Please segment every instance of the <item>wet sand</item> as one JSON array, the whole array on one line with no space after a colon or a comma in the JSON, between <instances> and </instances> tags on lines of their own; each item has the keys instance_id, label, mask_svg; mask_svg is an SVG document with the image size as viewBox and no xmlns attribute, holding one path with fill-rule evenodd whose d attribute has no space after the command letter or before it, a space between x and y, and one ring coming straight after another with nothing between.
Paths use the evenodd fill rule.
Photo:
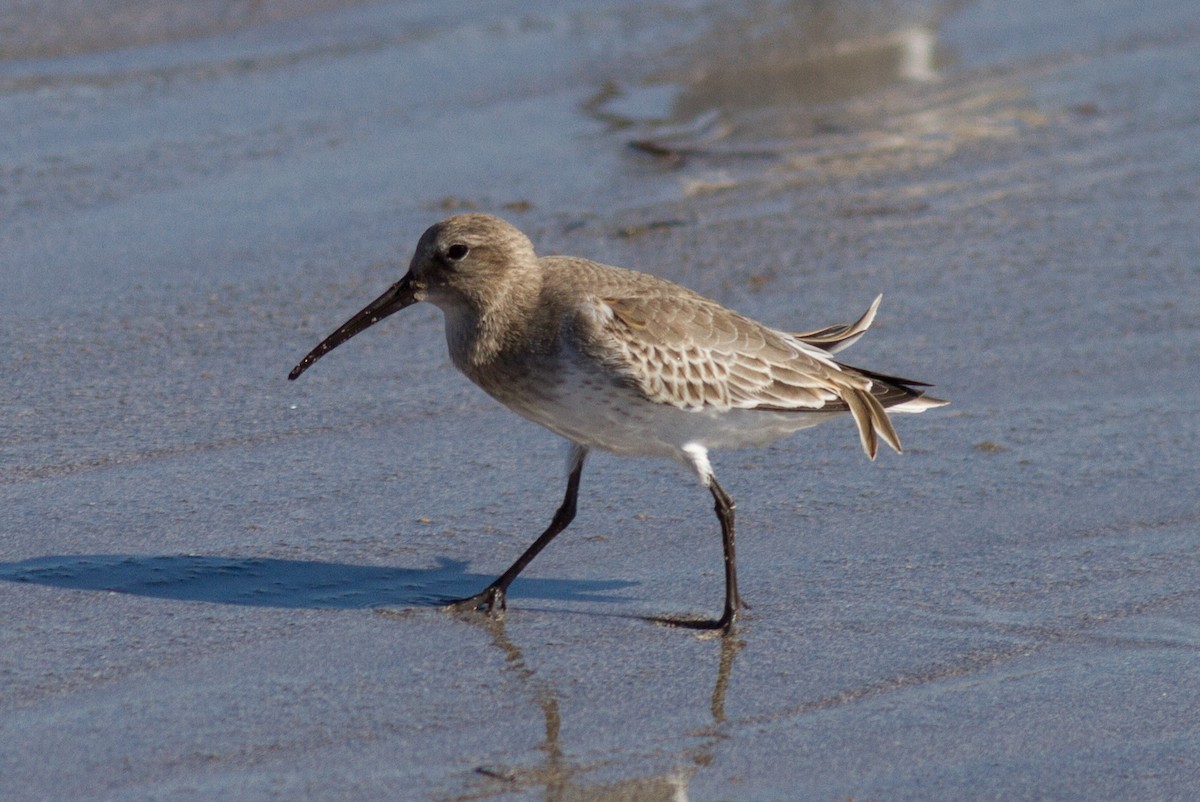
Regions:
<instances>
[{"instance_id":1,"label":"wet sand","mask_svg":"<svg viewBox=\"0 0 1200 802\"><path fill-rule=\"evenodd\" d=\"M562 10L552 4L486 4L469 22L424 4L237 3L191 23L160 2L133 40L82 29L27 48L0 47L0 370L4 389L0 439L0 799L665 799L1189 799L1200 782L1196 480L1200 234L1200 33L1191 4L897 4L883 17L863 6L781 5L751 20L705 6L610 3ZM561 495L563 449L555 438L494 404L448 366L438 311L416 306L355 339L292 385L285 374L312 345L399 276L427 224L464 208L500 213L528 232L542 253L568 252L661 274L770 324L801 329L853 319L881 291L880 320L845 360L935 382L953 406L896 421L906 452L866 462L848 419L761 449L714 454L714 467L738 503L742 595L752 607L732 640L648 625L641 615L716 613L721 595L720 541L706 492L674 464L596 456L585 472L577 521L514 584L503 625L443 614L438 600L479 590L543 528ZM66 29L82 26L65 2L38 7ZM13 3L0 5L0 31L30 24Z\"/></svg>"}]
</instances>

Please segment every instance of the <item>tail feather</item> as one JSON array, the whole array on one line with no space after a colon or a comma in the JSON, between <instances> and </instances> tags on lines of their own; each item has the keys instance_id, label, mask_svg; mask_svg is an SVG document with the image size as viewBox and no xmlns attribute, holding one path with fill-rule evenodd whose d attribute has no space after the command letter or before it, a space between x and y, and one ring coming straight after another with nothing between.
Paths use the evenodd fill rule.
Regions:
<instances>
[{"instance_id":1,"label":"tail feather","mask_svg":"<svg viewBox=\"0 0 1200 802\"><path fill-rule=\"evenodd\" d=\"M874 385L871 390L855 388L848 389L842 396L856 424L863 449L869 458L875 460L878 450L878 442L880 438L898 453L902 452L900 439L883 404L873 393Z\"/></svg>"},{"instance_id":2,"label":"tail feather","mask_svg":"<svg viewBox=\"0 0 1200 802\"><path fill-rule=\"evenodd\" d=\"M871 380L871 393L884 407L897 411L918 411L948 404L950 402L926 395L923 388L934 387L930 383L879 373L874 371L838 363L844 369Z\"/></svg>"},{"instance_id":3,"label":"tail feather","mask_svg":"<svg viewBox=\"0 0 1200 802\"><path fill-rule=\"evenodd\" d=\"M842 365L852 374L857 374L870 381L869 388L848 387L841 393L843 401L855 420L864 450L871 459L875 459L878 448L878 439L881 438L898 453L902 452L900 440L890 418L889 411L911 413L945 405L947 401L925 395L923 388L931 386L927 383L890 376L867 370Z\"/></svg>"},{"instance_id":4,"label":"tail feather","mask_svg":"<svg viewBox=\"0 0 1200 802\"><path fill-rule=\"evenodd\" d=\"M792 336L808 344L819 348L830 354L834 354L854 344L872 325L883 296L879 294L865 313L856 321L850 324L839 324L808 332L794 333Z\"/></svg>"},{"instance_id":5,"label":"tail feather","mask_svg":"<svg viewBox=\"0 0 1200 802\"><path fill-rule=\"evenodd\" d=\"M846 380L838 390L840 401L827 404L828 411L849 411L855 421L863 449L872 460L876 458L880 438L898 453L902 451L900 440L891 421L888 410L895 412L918 412L947 404L944 400L925 395L925 388L933 386L924 382L883 374L870 370L837 363L847 373ZM792 334L796 338L832 355L854 344L872 325L882 298L879 294L861 317L852 324L839 324L808 332Z\"/></svg>"}]
</instances>

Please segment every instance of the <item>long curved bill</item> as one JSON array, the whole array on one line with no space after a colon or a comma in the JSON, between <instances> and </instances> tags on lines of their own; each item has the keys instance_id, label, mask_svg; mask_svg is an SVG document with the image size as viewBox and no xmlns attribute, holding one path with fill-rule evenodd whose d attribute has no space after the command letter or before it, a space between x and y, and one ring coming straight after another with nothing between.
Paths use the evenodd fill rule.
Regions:
<instances>
[{"instance_id":1,"label":"long curved bill","mask_svg":"<svg viewBox=\"0 0 1200 802\"><path fill-rule=\"evenodd\" d=\"M336 347L377 322L419 301L413 282L412 273L409 272L380 296L360 311L308 353L291 371L288 376L288 380L295 380L320 358Z\"/></svg>"}]
</instances>

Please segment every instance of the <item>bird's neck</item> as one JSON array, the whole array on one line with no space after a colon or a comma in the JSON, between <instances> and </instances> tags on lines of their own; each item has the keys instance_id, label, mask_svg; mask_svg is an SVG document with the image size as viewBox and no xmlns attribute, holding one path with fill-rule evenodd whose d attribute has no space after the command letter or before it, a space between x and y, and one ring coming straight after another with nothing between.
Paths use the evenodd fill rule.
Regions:
<instances>
[{"instance_id":1,"label":"bird's neck","mask_svg":"<svg viewBox=\"0 0 1200 802\"><path fill-rule=\"evenodd\" d=\"M513 277L502 286L490 288L492 292L484 299L450 309L445 309L447 341L452 359L458 368L469 375L484 366L492 364L514 350L527 347L529 331L539 313L539 298L541 291L541 273L531 272Z\"/></svg>"}]
</instances>

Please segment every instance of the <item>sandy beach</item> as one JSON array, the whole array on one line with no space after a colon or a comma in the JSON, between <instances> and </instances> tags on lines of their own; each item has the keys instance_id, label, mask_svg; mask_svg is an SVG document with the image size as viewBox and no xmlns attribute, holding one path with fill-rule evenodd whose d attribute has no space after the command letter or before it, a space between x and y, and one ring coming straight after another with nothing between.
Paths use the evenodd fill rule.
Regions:
<instances>
[{"instance_id":1,"label":"sandy beach","mask_svg":"<svg viewBox=\"0 0 1200 802\"><path fill-rule=\"evenodd\" d=\"M1200 23L1192 2L822 4L587 3L99 2L0 3L0 800L889 800L1191 800L1200 784L1200 513L1195 490L1200 435ZM440 312L420 304L358 336L293 384L287 371L324 336L401 276L425 227L465 209L499 214L526 231L541 254L568 253L658 274L789 332L853 320L882 292L878 322L844 361L932 382L952 406L895 420L905 451L867 461L848 417L762 448L713 454L720 481L737 500L741 593L751 608L729 639L649 624L643 616L717 614L722 597L721 544L708 493L675 463L595 454L584 474L577 520L513 585L503 622L442 612L440 602L480 590L544 528L562 495L563 442L493 402L449 365Z\"/></svg>"}]
</instances>

